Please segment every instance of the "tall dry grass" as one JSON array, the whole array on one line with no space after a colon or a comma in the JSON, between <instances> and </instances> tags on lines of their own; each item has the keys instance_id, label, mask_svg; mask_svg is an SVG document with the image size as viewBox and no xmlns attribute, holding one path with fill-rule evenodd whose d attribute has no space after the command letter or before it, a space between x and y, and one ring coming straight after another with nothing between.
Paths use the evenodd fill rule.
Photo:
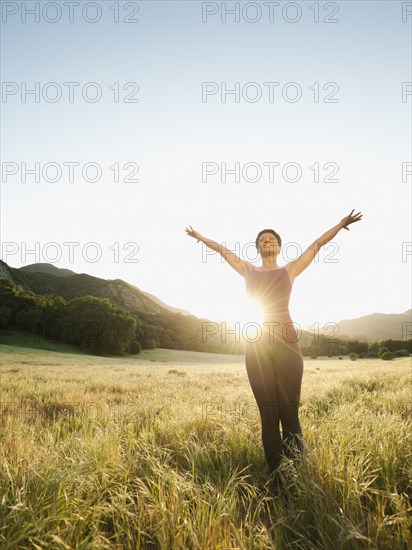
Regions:
<instances>
[{"instance_id":1,"label":"tall dry grass","mask_svg":"<svg viewBox=\"0 0 412 550\"><path fill-rule=\"evenodd\" d=\"M283 489L278 489L267 474L261 440L259 416L247 378L243 357L168 350L146 351L136 358L102 358L2 345L0 441L1 450L0 483L0 548L123 549L155 548L208 549L406 549L411 547L412 477L411 413L412 409L411 358L399 358L389 362L374 360L305 359L301 411L301 422L306 444L303 460L282 463Z\"/></svg>"}]
</instances>

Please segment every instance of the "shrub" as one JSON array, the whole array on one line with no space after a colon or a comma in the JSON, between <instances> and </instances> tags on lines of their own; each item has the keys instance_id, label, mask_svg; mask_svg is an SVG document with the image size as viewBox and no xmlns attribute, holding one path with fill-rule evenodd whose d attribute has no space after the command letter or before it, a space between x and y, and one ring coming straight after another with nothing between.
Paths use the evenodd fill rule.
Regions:
<instances>
[{"instance_id":1,"label":"shrub","mask_svg":"<svg viewBox=\"0 0 412 550\"><path fill-rule=\"evenodd\" d=\"M389 351L390 350L386 347L383 347L379 348L379 357L382 357L383 354Z\"/></svg>"},{"instance_id":2,"label":"shrub","mask_svg":"<svg viewBox=\"0 0 412 550\"><path fill-rule=\"evenodd\" d=\"M131 342L129 348L129 353L132 354L139 354L141 351L141 346L139 342L135 340Z\"/></svg>"},{"instance_id":3,"label":"shrub","mask_svg":"<svg viewBox=\"0 0 412 550\"><path fill-rule=\"evenodd\" d=\"M357 353L353 352L349 353L349 358L351 361L355 361L359 356Z\"/></svg>"},{"instance_id":4,"label":"shrub","mask_svg":"<svg viewBox=\"0 0 412 550\"><path fill-rule=\"evenodd\" d=\"M390 360L394 359L395 356L394 353L390 352L391 351L386 351L381 355L381 359L386 360Z\"/></svg>"},{"instance_id":5,"label":"shrub","mask_svg":"<svg viewBox=\"0 0 412 550\"><path fill-rule=\"evenodd\" d=\"M398 349L393 352L396 357L408 357L409 355L409 350L405 349Z\"/></svg>"}]
</instances>

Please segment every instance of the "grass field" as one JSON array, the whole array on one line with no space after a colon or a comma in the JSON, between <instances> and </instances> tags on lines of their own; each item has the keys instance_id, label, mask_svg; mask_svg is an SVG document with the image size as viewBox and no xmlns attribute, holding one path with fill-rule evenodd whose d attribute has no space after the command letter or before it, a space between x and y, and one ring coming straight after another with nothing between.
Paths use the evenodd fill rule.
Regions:
<instances>
[{"instance_id":1,"label":"grass field","mask_svg":"<svg viewBox=\"0 0 412 550\"><path fill-rule=\"evenodd\" d=\"M246 374L243 357L161 349L149 350L127 358L95 357L55 343L42 350L42 342L1 345L0 490L0 548L107 549L173 548L186 549L406 549L412 545L412 422L411 358L344 360L335 358L305 359L300 417L307 448L304 461L283 463L282 468L286 489L278 492L268 479L261 440L260 420Z\"/></svg>"}]
</instances>

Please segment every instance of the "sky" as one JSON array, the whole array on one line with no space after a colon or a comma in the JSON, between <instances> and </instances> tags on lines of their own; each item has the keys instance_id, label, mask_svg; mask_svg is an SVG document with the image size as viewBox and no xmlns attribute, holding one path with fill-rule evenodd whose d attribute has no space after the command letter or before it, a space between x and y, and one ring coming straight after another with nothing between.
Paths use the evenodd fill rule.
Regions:
<instances>
[{"instance_id":1,"label":"sky","mask_svg":"<svg viewBox=\"0 0 412 550\"><path fill-rule=\"evenodd\" d=\"M363 213L362 220L339 232L294 281L289 309L294 322L303 328L376 313L402 313L411 307L410 285L412 258L411 211L411 39L412 3L391 1L292 2L107 1L79 2L2 2L1 75L2 85L1 122L1 258L15 268L41 261L106 279L122 279L174 306L208 319L237 322L249 314L244 279L221 258L185 233L189 225L208 238L224 244L245 260L262 265L252 246L260 229L271 228L281 235L283 245L277 263L282 268L354 209Z\"/></svg>"}]
</instances>

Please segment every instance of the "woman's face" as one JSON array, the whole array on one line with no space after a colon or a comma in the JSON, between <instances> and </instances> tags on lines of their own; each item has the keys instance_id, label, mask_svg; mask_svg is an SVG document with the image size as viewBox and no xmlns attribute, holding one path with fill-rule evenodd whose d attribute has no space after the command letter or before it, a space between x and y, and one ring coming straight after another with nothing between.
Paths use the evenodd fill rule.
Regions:
<instances>
[{"instance_id":1,"label":"woman's face","mask_svg":"<svg viewBox=\"0 0 412 550\"><path fill-rule=\"evenodd\" d=\"M269 250L269 253L279 253L279 244L277 238L271 233L264 233L259 237L258 244L258 248L260 253L266 253L266 255Z\"/></svg>"}]
</instances>

